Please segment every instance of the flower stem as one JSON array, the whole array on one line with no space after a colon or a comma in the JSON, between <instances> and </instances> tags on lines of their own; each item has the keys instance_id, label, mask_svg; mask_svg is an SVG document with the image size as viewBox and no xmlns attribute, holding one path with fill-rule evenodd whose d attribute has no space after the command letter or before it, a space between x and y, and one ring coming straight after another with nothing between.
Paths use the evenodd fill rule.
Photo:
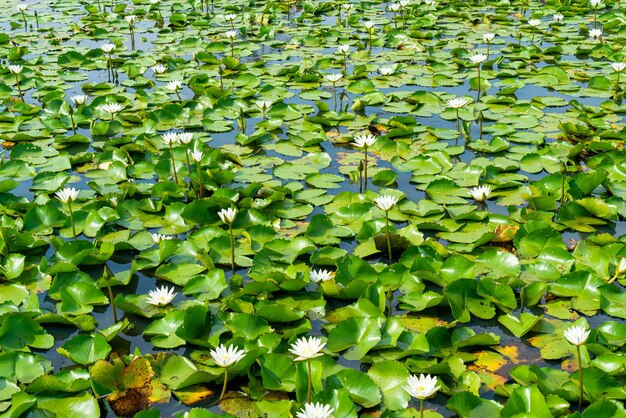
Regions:
<instances>
[{"instance_id":1,"label":"flower stem","mask_svg":"<svg viewBox=\"0 0 626 418\"><path fill-rule=\"evenodd\" d=\"M24 31L26 32L28 28L28 26L26 18L25 12L21 11L23 12L21 12L24 26Z\"/></svg>"},{"instance_id":2,"label":"flower stem","mask_svg":"<svg viewBox=\"0 0 626 418\"><path fill-rule=\"evenodd\" d=\"M112 288L110 284L110 281L107 277L106 282L107 288L113 316L114 322L114 324L118 322L118 318L117 316L113 293Z\"/></svg>"},{"instance_id":3,"label":"flower stem","mask_svg":"<svg viewBox=\"0 0 626 418\"><path fill-rule=\"evenodd\" d=\"M333 96L334 110L336 111L337 106L336 93L336 85L337 84L333 83L332 88Z\"/></svg>"},{"instance_id":4,"label":"flower stem","mask_svg":"<svg viewBox=\"0 0 626 418\"><path fill-rule=\"evenodd\" d=\"M582 410L583 394L583 373L581 355L580 349L580 345L577 345L577 352L579 371L579 410Z\"/></svg>"},{"instance_id":5,"label":"flower stem","mask_svg":"<svg viewBox=\"0 0 626 418\"><path fill-rule=\"evenodd\" d=\"M457 120L456 127L458 132L460 133L460 127L459 114L459 110L457 107L456 112L456 116Z\"/></svg>"},{"instance_id":6,"label":"flower stem","mask_svg":"<svg viewBox=\"0 0 626 418\"><path fill-rule=\"evenodd\" d=\"M16 86L18 90L19 95L22 100L24 99L22 90L21 89L19 77L17 73L15 75L16 82Z\"/></svg>"},{"instance_id":7,"label":"flower stem","mask_svg":"<svg viewBox=\"0 0 626 418\"><path fill-rule=\"evenodd\" d=\"M390 238L389 216L389 211L386 211L386 236L388 251L388 255L390 261L392 258L392 252Z\"/></svg>"},{"instance_id":8,"label":"flower stem","mask_svg":"<svg viewBox=\"0 0 626 418\"><path fill-rule=\"evenodd\" d=\"M169 144L170 150L171 158L173 173L175 183L178 184L178 180L177 175L175 162L172 144L171 143Z\"/></svg>"},{"instance_id":9,"label":"flower stem","mask_svg":"<svg viewBox=\"0 0 626 418\"><path fill-rule=\"evenodd\" d=\"M229 226L230 237L231 247L231 268L233 274L235 271L235 256L234 239L232 223L230 223Z\"/></svg>"},{"instance_id":10,"label":"flower stem","mask_svg":"<svg viewBox=\"0 0 626 418\"><path fill-rule=\"evenodd\" d=\"M73 213L72 206L70 201L68 201L68 209L69 207L71 225L72 227L73 239L76 240L76 235L74 218Z\"/></svg>"},{"instance_id":11,"label":"flower stem","mask_svg":"<svg viewBox=\"0 0 626 418\"><path fill-rule=\"evenodd\" d=\"M198 197L202 198L203 196L203 183L202 179L201 168L199 163L197 163L197 169L198 173L199 185Z\"/></svg>"},{"instance_id":12,"label":"flower stem","mask_svg":"<svg viewBox=\"0 0 626 418\"><path fill-rule=\"evenodd\" d=\"M307 359L308 376L307 385L307 402L311 404L312 394L312 379L311 374L312 374L311 370L311 366L310 359Z\"/></svg>"},{"instance_id":13,"label":"flower stem","mask_svg":"<svg viewBox=\"0 0 626 418\"><path fill-rule=\"evenodd\" d=\"M69 110L70 116L72 127L73 133L76 134L76 126L74 117L73 113L73 109L70 105L70 112Z\"/></svg>"},{"instance_id":14,"label":"flower stem","mask_svg":"<svg viewBox=\"0 0 626 418\"><path fill-rule=\"evenodd\" d=\"M423 418L424 415L423 414L424 407L423 403L424 405L424 400L422 399L420 399L420 418Z\"/></svg>"},{"instance_id":15,"label":"flower stem","mask_svg":"<svg viewBox=\"0 0 626 418\"><path fill-rule=\"evenodd\" d=\"M228 379L228 368L225 368L224 376L224 380L221 393L219 398L218 401L223 399L224 396L226 392Z\"/></svg>"},{"instance_id":16,"label":"flower stem","mask_svg":"<svg viewBox=\"0 0 626 418\"><path fill-rule=\"evenodd\" d=\"M480 64L478 64L477 69L477 77L478 83L477 90L478 90L477 97L477 101L480 97L481 89L481 77L480 68Z\"/></svg>"},{"instance_id":17,"label":"flower stem","mask_svg":"<svg viewBox=\"0 0 626 418\"><path fill-rule=\"evenodd\" d=\"M363 172L362 174L363 168L363 162L361 159L357 168L358 179L359 193L362 193L363 185Z\"/></svg>"},{"instance_id":18,"label":"flower stem","mask_svg":"<svg viewBox=\"0 0 626 418\"><path fill-rule=\"evenodd\" d=\"M364 151L364 174L363 178L364 182L364 192L367 191L367 178L368 180L367 167L368 163L367 156L367 145L363 147Z\"/></svg>"},{"instance_id":19,"label":"flower stem","mask_svg":"<svg viewBox=\"0 0 626 418\"><path fill-rule=\"evenodd\" d=\"M189 156L189 150L187 146L185 149L188 172L189 174L191 171L191 166Z\"/></svg>"},{"instance_id":20,"label":"flower stem","mask_svg":"<svg viewBox=\"0 0 626 418\"><path fill-rule=\"evenodd\" d=\"M107 63L110 70L111 76L112 79L113 77L113 69L112 58L112 54L110 51L108 54L108 58Z\"/></svg>"}]
</instances>

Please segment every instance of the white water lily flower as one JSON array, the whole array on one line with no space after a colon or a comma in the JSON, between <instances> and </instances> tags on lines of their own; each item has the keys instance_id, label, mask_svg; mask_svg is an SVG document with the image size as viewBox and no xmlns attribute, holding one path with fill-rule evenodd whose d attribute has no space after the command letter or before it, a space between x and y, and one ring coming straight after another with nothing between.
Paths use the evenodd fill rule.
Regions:
<instances>
[{"instance_id":1,"label":"white water lily flower","mask_svg":"<svg viewBox=\"0 0 626 418\"><path fill-rule=\"evenodd\" d=\"M16 74L20 74L23 70L24 67L21 65L10 65L7 67L11 73Z\"/></svg>"},{"instance_id":2,"label":"white water lily flower","mask_svg":"<svg viewBox=\"0 0 626 418\"><path fill-rule=\"evenodd\" d=\"M193 138L193 133L182 132L177 134L178 140L180 143L185 144L189 144Z\"/></svg>"},{"instance_id":3,"label":"white water lily flower","mask_svg":"<svg viewBox=\"0 0 626 418\"><path fill-rule=\"evenodd\" d=\"M223 16L225 20L230 22L234 21L237 17L237 15L235 14L227 14Z\"/></svg>"},{"instance_id":4,"label":"white water lily flower","mask_svg":"<svg viewBox=\"0 0 626 418\"><path fill-rule=\"evenodd\" d=\"M402 7L406 7L410 4L410 0L400 0L399 2Z\"/></svg>"},{"instance_id":5,"label":"white water lily flower","mask_svg":"<svg viewBox=\"0 0 626 418\"><path fill-rule=\"evenodd\" d=\"M136 21L137 17L136 15L128 15L123 18L131 25Z\"/></svg>"},{"instance_id":6,"label":"white water lily flower","mask_svg":"<svg viewBox=\"0 0 626 418\"><path fill-rule=\"evenodd\" d=\"M227 224L232 224L234 221L237 213L237 209L233 208L230 208L226 209L221 209L218 213L218 215L222 221L223 222Z\"/></svg>"},{"instance_id":7,"label":"white water lily flower","mask_svg":"<svg viewBox=\"0 0 626 418\"><path fill-rule=\"evenodd\" d=\"M168 90L173 92L177 92L181 90L183 85L182 81L180 80L175 80L168 82L165 87Z\"/></svg>"},{"instance_id":8,"label":"white water lily flower","mask_svg":"<svg viewBox=\"0 0 626 418\"><path fill-rule=\"evenodd\" d=\"M361 134L363 135L359 135L354 138L354 145L359 148L368 147L372 146L376 141L377 137L371 134Z\"/></svg>"},{"instance_id":9,"label":"white water lily flower","mask_svg":"<svg viewBox=\"0 0 626 418\"><path fill-rule=\"evenodd\" d=\"M437 384L438 380L436 376L432 377L430 375L426 375L420 374L419 378L415 375L410 375L407 379L407 384L402 388L406 391L412 396L416 398L421 400L426 399L434 395L440 388Z\"/></svg>"},{"instance_id":10,"label":"white water lily flower","mask_svg":"<svg viewBox=\"0 0 626 418\"><path fill-rule=\"evenodd\" d=\"M479 53L478 53L469 57L470 61L474 64L479 64L487 60L488 59L487 55Z\"/></svg>"},{"instance_id":11,"label":"white water lily flower","mask_svg":"<svg viewBox=\"0 0 626 418\"><path fill-rule=\"evenodd\" d=\"M230 30L226 32L225 31L224 35L226 38L231 39L231 40L236 38L237 36L237 31L234 30Z\"/></svg>"},{"instance_id":12,"label":"white water lily flower","mask_svg":"<svg viewBox=\"0 0 626 418\"><path fill-rule=\"evenodd\" d=\"M76 95L74 96L73 96L69 99L75 104L73 105L77 106L81 105L85 103L87 99L87 96L85 95Z\"/></svg>"},{"instance_id":13,"label":"white water lily flower","mask_svg":"<svg viewBox=\"0 0 626 418\"><path fill-rule=\"evenodd\" d=\"M309 274L310 280L316 283L323 282L330 280L334 277L334 272L329 271L320 269L321 270L312 270Z\"/></svg>"},{"instance_id":14,"label":"white water lily flower","mask_svg":"<svg viewBox=\"0 0 626 418\"><path fill-rule=\"evenodd\" d=\"M160 63L159 63L155 65L151 67L151 68L155 74L162 74L167 71L168 68L164 65Z\"/></svg>"},{"instance_id":15,"label":"white water lily flower","mask_svg":"<svg viewBox=\"0 0 626 418\"><path fill-rule=\"evenodd\" d=\"M617 62L611 64L612 69L617 72L622 72L625 68L626 70L626 63L622 62Z\"/></svg>"},{"instance_id":16,"label":"white water lily flower","mask_svg":"<svg viewBox=\"0 0 626 418\"><path fill-rule=\"evenodd\" d=\"M447 106L454 109L458 109L463 107L467 105L471 101L467 98L463 97L456 97L458 98L449 99L447 102Z\"/></svg>"},{"instance_id":17,"label":"white water lily flower","mask_svg":"<svg viewBox=\"0 0 626 418\"><path fill-rule=\"evenodd\" d=\"M156 290L149 291L146 298L146 302L151 305L158 306L164 306L169 304L173 300L177 293L175 292L173 287L169 288L165 286L160 287L162 288L157 287Z\"/></svg>"},{"instance_id":18,"label":"white water lily flower","mask_svg":"<svg viewBox=\"0 0 626 418\"><path fill-rule=\"evenodd\" d=\"M18 11L23 13L24 12L28 9L28 5L26 4L20 4L16 6L16 7Z\"/></svg>"},{"instance_id":19,"label":"white water lily flower","mask_svg":"<svg viewBox=\"0 0 626 418\"><path fill-rule=\"evenodd\" d=\"M436 3L436 1L434 0L424 0L424 3L428 6L435 5Z\"/></svg>"},{"instance_id":20,"label":"white water lily flower","mask_svg":"<svg viewBox=\"0 0 626 418\"><path fill-rule=\"evenodd\" d=\"M227 348L224 344L222 344L213 350L210 350L210 354L215 364L221 367L226 368L236 363L240 360L245 357L246 351L242 349L237 348L236 346L232 345Z\"/></svg>"},{"instance_id":21,"label":"white water lily flower","mask_svg":"<svg viewBox=\"0 0 626 418\"><path fill-rule=\"evenodd\" d=\"M259 100L255 102L256 106L262 111L264 112L266 111L272 106L273 102L268 100Z\"/></svg>"},{"instance_id":22,"label":"white water lily flower","mask_svg":"<svg viewBox=\"0 0 626 418\"><path fill-rule=\"evenodd\" d=\"M124 109L124 106L120 104L116 103L106 103L106 104L99 106L98 109L106 113L108 113L112 115L119 112Z\"/></svg>"},{"instance_id":23,"label":"white water lily flower","mask_svg":"<svg viewBox=\"0 0 626 418\"><path fill-rule=\"evenodd\" d=\"M58 199L64 203L70 203L76 200L79 193L79 190L78 190L74 188L66 188L68 187L56 192L55 195Z\"/></svg>"},{"instance_id":24,"label":"white water lily flower","mask_svg":"<svg viewBox=\"0 0 626 418\"><path fill-rule=\"evenodd\" d=\"M602 30L600 29L593 29L589 30L589 37L592 39L596 39L602 36Z\"/></svg>"},{"instance_id":25,"label":"white water lily flower","mask_svg":"<svg viewBox=\"0 0 626 418\"><path fill-rule=\"evenodd\" d=\"M488 199L489 195L490 195L492 190L490 186L486 185L482 185L484 186L480 186L472 188L469 191L470 194L475 201L482 202Z\"/></svg>"},{"instance_id":26,"label":"white water lily flower","mask_svg":"<svg viewBox=\"0 0 626 418\"><path fill-rule=\"evenodd\" d=\"M100 47L103 52L107 53L111 53L115 48L115 44L111 43L106 43Z\"/></svg>"},{"instance_id":27,"label":"white water lily flower","mask_svg":"<svg viewBox=\"0 0 626 418\"><path fill-rule=\"evenodd\" d=\"M173 240L174 237L173 236L169 236L156 233L152 233L150 234L155 244L159 244L161 241L168 240Z\"/></svg>"},{"instance_id":28,"label":"white water lily flower","mask_svg":"<svg viewBox=\"0 0 626 418\"><path fill-rule=\"evenodd\" d=\"M110 198L110 202L113 207L117 207L118 203L118 199L117 196L114 196Z\"/></svg>"},{"instance_id":29,"label":"white water lily flower","mask_svg":"<svg viewBox=\"0 0 626 418\"><path fill-rule=\"evenodd\" d=\"M389 9L393 12L396 12L400 10L401 9L401 5L398 3L393 3L389 5Z\"/></svg>"},{"instance_id":30,"label":"white water lily flower","mask_svg":"<svg viewBox=\"0 0 626 418\"><path fill-rule=\"evenodd\" d=\"M172 239L166 235L156 234L153 232L151 232L150 235L152 238L152 242L154 242L156 244L166 239Z\"/></svg>"},{"instance_id":31,"label":"white water lily flower","mask_svg":"<svg viewBox=\"0 0 626 418\"><path fill-rule=\"evenodd\" d=\"M366 29L371 30L373 27L374 29L375 23L372 21L366 21L362 23L364 24L363 25Z\"/></svg>"},{"instance_id":32,"label":"white water lily flower","mask_svg":"<svg viewBox=\"0 0 626 418\"><path fill-rule=\"evenodd\" d=\"M385 67L380 67L378 71L383 76L387 76L391 75L395 72L395 68L390 66L383 66Z\"/></svg>"},{"instance_id":33,"label":"white water lily flower","mask_svg":"<svg viewBox=\"0 0 626 418\"><path fill-rule=\"evenodd\" d=\"M592 7L598 7L602 5L603 4L603 0L590 0L589 2Z\"/></svg>"},{"instance_id":34,"label":"white water lily flower","mask_svg":"<svg viewBox=\"0 0 626 418\"><path fill-rule=\"evenodd\" d=\"M495 34L490 32L489 32L482 35L482 38L484 42L489 43L495 38Z\"/></svg>"},{"instance_id":35,"label":"white water lily flower","mask_svg":"<svg viewBox=\"0 0 626 418\"><path fill-rule=\"evenodd\" d=\"M320 403L306 403L302 409L296 413L296 418L333 418L334 409L328 405Z\"/></svg>"},{"instance_id":36,"label":"white water lily flower","mask_svg":"<svg viewBox=\"0 0 626 418\"><path fill-rule=\"evenodd\" d=\"M347 11L352 10L350 9L354 6L350 3L349 3L342 4L342 8Z\"/></svg>"},{"instance_id":37,"label":"white water lily flower","mask_svg":"<svg viewBox=\"0 0 626 418\"><path fill-rule=\"evenodd\" d=\"M583 345L589 337L590 331L585 329L583 326L572 326L565 331L563 335L570 343L576 346Z\"/></svg>"},{"instance_id":38,"label":"white water lily flower","mask_svg":"<svg viewBox=\"0 0 626 418\"><path fill-rule=\"evenodd\" d=\"M562 22L564 18L564 16L560 13L555 13L552 18L554 22Z\"/></svg>"},{"instance_id":39,"label":"white water lily flower","mask_svg":"<svg viewBox=\"0 0 626 418\"><path fill-rule=\"evenodd\" d=\"M528 19L528 24L532 27L537 27L542 23L541 19L530 19L529 21Z\"/></svg>"},{"instance_id":40,"label":"white water lily flower","mask_svg":"<svg viewBox=\"0 0 626 418\"><path fill-rule=\"evenodd\" d=\"M333 74L329 74L325 75L325 78L332 83L336 83L343 78L343 75L339 73L331 73Z\"/></svg>"},{"instance_id":41,"label":"white water lily flower","mask_svg":"<svg viewBox=\"0 0 626 418\"><path fill-rule=\"evenodd\" d=\"M203 159L204 155L204 153L199 151L195 151L191 153L192 160L197 163L198 163Z\"/></svg>"},{"instance_id":42,"label":"white water lily flower","mask_svg":"<svg viewBox=\"0 0 626 418\"><path fill-rule=\"evenodd\" d=\"M179 137L177 133L173 132L169 132L167 133L162 135L163 142L167 145L171 145L175 144L179 142Z\"/></svg>"},{"instance_id":43,"label":"white water lily flower","mask_svg":"<svg viewBox=\"0 0 626 418\"><path fill-rule=\"evenodd\" d=\"M350 49L350 45L346 44L342 44L337 47L338 52L343 53L341 54L346 54L348 53Z\"/></svg>"},{"instance_id":44,"label":"white water lily flower","mask_svg":"<svg viewBox=\"0 0 626 418\"><path fill-rule=\"evenodd\" d=\"M397 197L389 195L382 195L375 198L375 202L378 208L381 210L386 212L390 210L397 203L399 199Z\"/></svg>"},{"instance_id":45,"label":"white water lily flower","mask_svg":"<svg viewBox=\"0 0 626 418\"><path fill-rule=\"evenodd\" d=\"M307 341L307 337L301 337L297 341L291 345L290 352L296 356L295 361L301 361L310 359L323 355L320 352L326 344L322 342L320 338L310 336Z\"/></svg>"}]
</instances>

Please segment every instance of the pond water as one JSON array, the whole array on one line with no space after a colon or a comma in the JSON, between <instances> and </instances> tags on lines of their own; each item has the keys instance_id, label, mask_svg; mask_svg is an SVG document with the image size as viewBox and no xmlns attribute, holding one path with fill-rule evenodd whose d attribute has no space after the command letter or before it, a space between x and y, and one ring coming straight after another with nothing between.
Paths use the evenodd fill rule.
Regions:
<instances>
[{"instance_id":1,"label":"pond water","mask_svg":"<svg viewBox=\"0 0 626 418\"><path fill-rule=\"evenodd\" d=\"M25 127L7 131L5 160L11 159L11 140L19 133L29 134L32 141L85 160L63 171L71 176L71 186L81 190L91 190L88 163L103 163L110 157L112 138L147 143L145 135L157 137L168 130L193 132L201 138L196 145L232 153L227 159L245 161L253 155L266 157L265 169L256 174L274 176L275 168L290 161L300 165L300 156L319 151L329 155L330 163L316 171L324 175L344 174L324 192L338 200L347 192L358 196L361 188L344 173L356 170L358 151L349 139L374 124L383 128L381 138L400 124L423 128L388 140L386 149L372 148L369 171L392 170L398 178L383 186L368 182L368 190L376 194L399 190L408 203L431 200L428 176L449 177L442 167L440 173L398 169L401 164L417 156L436 149L451 151L446 164L502 167L505 161L519 163L525 155L546 155L566 142L560 123L579 122L598 131L581 141L598 142L601 137L622 141L612 149L593 148L588 157L622 150L625 107L604 88L590 88L590 79L600 84L614 80L605 64L617 58L571 28L564 36L553 28L539 30L530 41L528 28L512 10L507 13L487 5L465 9L482 19L468 28L454 7L464 10L465 3L445 1L431 12L414 9L407 43L416 42L414 59L405 55L394 37L404 35L391 21L394 15L381 3L362 2L358 7L376 22L375 45L367 48L368 39L361 22L351 20L348 29L338 25L337 11L307 2L290 10L289 16L275 11L281 3L216 3L213 14L197 13L201 2L155 1L164 21L159 23L148 1L115 2L116 13L88 11L95 4L69 4L59 0L26 3L30 21L36 10L38 22L23 30L20 14L5 5L0 30L11 37L0 53L4 61L18 45L29 49L22 57L10 59L38 72L20 83L27 87L22 101L42 109L36 119L24 110ZM458 216L460 231L467 220L478 221L499 215L523 226L521 211L530 211L531 188L541 188L547 175L560 173L552 162L542 162L544 170L530 163L513 170L504 169L494 177L516 174L516 179L501 187L494 181L494 196L482 204L471 201L461 187L437 203L443 208L463 206L449 196L468 198L467 205L476 205L475 216ZM135 107L125 110L127 122L111 135L94 135L96 117L78 125L76 133L90 139L88 143L57 143L57 138L72 134L41 92L61 83L65 98L84 93L86 83L93 98L109 96ZM576 206L591 229L558 217L564 199L523 221L541 221L560 232L563 242L600 241L626 236L625 212L618 208L610 217L589 200L623 196L618 180L607 195L607 182L592 188ZM185 85L176 95L163 93L168 81L209 75L213 82L218 79L218 68L231 49L218 45L229 26L222 18L226 13L240 13L243 7L257 19L272 15L264 28L270 33L262 39L238 17L233 25L238 31L234 53L242 67L226 69L223 83L231 92L223 98L207 90L205 98L197 93L198 86ZM479 334L492 333L500 337L500 347L516 347L517 356L492 373L505 378L519 363L562 370L562 358L543 358L537 345L515 336L502 323L474 315L462 325ZM132 325L109 342L114 352L190 356L195 349L192 344L159 349L144 332L154 319L117 310L117 314L129 319ZM134 272L134 264L144 250L116 251L105 264L115 276L133 270L130 284L114 287L116 295L140 295L172 282L156 276L156 267ZM145 116L144 110L184 102L190 116L198 107L211 112L224 126L207 132L196 116L188 118L190 127L161 121L168 129L131 119L131 115ZM424 228L420 239L433 243L433 248L455 248L446 257L459 252L473 260L480 257L480 249L513 247L513 239L469 248L467 238L441 234L445 229ZM82 332L72 325L46 324L45 329L55 339L52 348L37 350L53 363L53 373L78 367L73 361L56 351ZM303 131L298 125L315 117L324 120L325 137L292 153L269 145L286 144ZM472 53L487 51L477 38L488 30L498 33L482 73L491 85L477 94L474 68L466 62ZM280 89L280 102L303 113L297 118L262 117L251 103L266 91L275 96ZM302 225L309 225L315 215L332 216L326 204L314 205L306 216L281 219L290 228L285 238L303 234ZM46 192L35 188L32 176L20 180L10 193L35 204L46 205ZM148 188L165 180L157 165L167 149L149 145L154 172L132 181ZM335 246L349 254L370 251L364 244L374 239L354 233L343 236ZM466 97L472 100L462 117L465 133L457 133L457 120L442 103L453 97ZM454 329L458 320L445 302L425 310L427 315ZM111 304L96 306L91 313L100 331L115 324ZM543 308L551 301L542 298L540 303L523 309L521 303L508 312L517 318L524 312L554 320ZM240 136L251 137L275 118L280 121L269 132L271 140L240 146ZM113 63L117 76L112 80L98 49L108 41L116 41ZM394 288L391 317L420 318L424 312L401 310L398 301L404 291ZM446 407L450 393L440 393L426 402L442 416L457 416ZM165 417L191 409L172 397L170 402L152 405ZM3 82L11 93L3 92L6 127L17 115L10 102L13 82L7 74ZM79 67L60 67L58 56L71 50L87 57ZM483 381L480 396L504 404L508 398L497 393L494 382ZM336 364L367 373L372 364L336 355ZM591 329L609 321L624 321L598 309L586 320ZM393 265L383 248L363 256L372 266ZM519 300L524 280L499 275L496 268L486 274L506 281ZM56 312L58 301L39 288L38 295L41 311ZM329 336L326 317L310 320L311 335ZM354 299L326 297L327 313L354 304ZM134 52L123 16L137 12ZM243 109L246 125L243 130L230 101L250 102L250 108ZM397 231L411 227L412 216L395 214L391 223ZM329 83L312 77L345 71L335 90ZM221 263L227 281L237 274L248 280L249 267L238 266L233 272ZM344 67L335 46L349 42L352 56ZM195 300L177 285L174 307ZM581 157L576 168L566 172L574 185L587 162ZM102 276L102 264L79 267L96 280ZM215 396L194 405L222 413ZM279 77L278 70L301 65L298 77ZM150 67L159 61L171 67L165 75L157 77ZM228 383L233 390L248 387L245 373ZM377 73L379 66L397 64L393 75L383 77ZM237 77L243 72L258 79L251 89ZM332 113L334 90L346 112ZM421 277L426 283L425 291L440 292L443 286ZM50 244L43 257L54 264L57 250ZM201 226L174 235L183 242L195 233ZM624 182L619 172L625 162L617 160L612 176ZM105 416L115 417L107 402L99 402ZM81 235L79 239L100 244L102 237ZM520 257L523 268L535 262L535 256ZM143 229L154 234L165 228L157 223ZM240 191L253 181L224 185ZM513 93L505 92L513 81L524 82ZM423 220L416 206L406 206L409 213ZM297 180L305 190L317 188L302 178ZM279 322L271 324L281 334L289 325ZM558 55L543 55L547 48L562 48ZM499 151L488 148L499 140L507 143ZM482 14L500 18L484 24ZM238 289L224 289L221 297L226 298ZM485 172L477 177L480 184L489 181ZM276 177L272 181L285 185L290 179ZM548 74L557 83L552 85L540 76ZM541 13L541 6L534 3L532 14ZM371 85L355 85L360 80L371 80ZM567 37L584 46L577 50ZM180 200L187 205L194 199L186 196ZM451 171L462 184L470 182ZM477 365L468 369L488 374ZM317 287L309 284L308 292L317 293ZM288 287L275 293L288 296ZM611 254L613 270L617 251ZM573 308L570 320L579 317ZM397 119L408 115L410 122ZM210 306L221 308L216 300ZM478 359L485 351L476 351Z\"/></svg>"}]
</instances>

